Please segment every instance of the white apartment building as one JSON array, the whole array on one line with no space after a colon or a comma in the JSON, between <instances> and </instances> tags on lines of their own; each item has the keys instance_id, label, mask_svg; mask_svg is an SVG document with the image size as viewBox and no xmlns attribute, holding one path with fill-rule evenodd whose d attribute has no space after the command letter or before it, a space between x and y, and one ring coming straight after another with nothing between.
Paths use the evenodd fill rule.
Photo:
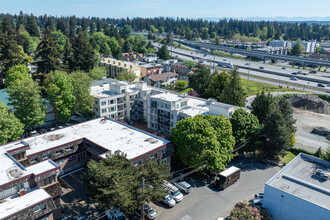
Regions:
<instances>
[{"instance_id":1,"label":"white apartment building","mask_svg":"<svg viewBox=\"0 0 330 220\"><path fill-rule=\"evenodd\" d=\"M319 43L318 43L315 41L301 41L300 43L303 47L304 45L305 50L304 52L308 53L312 53L316 52L317 47L319 47ZM298 42L294 41L291 43L292 47Z\"/></svg>"},{"instance_id":2,"label":"white apartment building","mask_svg":"<svg viewBox=\"0 0 330 220\"><path fill-rule=\"evenodd\" d=\"M91 95L95 97L95 101L94 112L97 117L109 116L111 118L120 119L124 119L129 122L139 119L143 119L147 122L148 128L158 132L169 134L172 127L175 127L176 123L183 118L188 117L194 117L195 115L202 114L223 115L229 119L238 107L218 102L212 99L207 100L190 96L183 94L183 95L158 88L150 87L144 82L137 82L133 84L112 79L104 79L106 80L94 81L91 90Z\"/></svg>"},{"instance_id":3,"label":"white apartment building","mask_svg":"<svg viewBox=\"0 0 330 220\"><path fill-rule=\"evenodd\" d=\"M291 47L291 43L287 41L281 40L272 40L269 42L269 46L274 47L290 48Z\"/></svg>"}]
</instances>

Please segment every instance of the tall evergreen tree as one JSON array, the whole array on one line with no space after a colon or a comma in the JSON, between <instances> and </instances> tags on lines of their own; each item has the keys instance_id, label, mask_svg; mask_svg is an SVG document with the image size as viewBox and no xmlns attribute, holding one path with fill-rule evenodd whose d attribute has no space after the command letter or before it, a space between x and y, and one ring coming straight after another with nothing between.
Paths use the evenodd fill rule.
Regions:
<instances>
[{"instance_id":1,"label":"tall evergreen tree","mask_svg":"<svg viewBox=\"0 0 330 220\"><path fill-rule=\"evenodd\" d=\"M224 71L220 73L217 72L213 75L209 85L205 92L207 97L211 98L215 98L219 100L220 100L220 97L223 91L229 82L229 75Z\"/></svg>"},{"instance_id":2,"label":"tall evergreen tree","mask_svg":"<svg viewBox=\"0 0 330 220\"><path fill-rule=\"evenodd\" d=\"M71 45L74 41L76 37L76 20L75 16L71 16L69 20L69 36L71 43Z\"/></svg>"},{"instance_id":3,"label":"tall evergreen tree","mask_svg":"<svg viewBox=\"0 0 330 220\"><path fill-rule=\"evenodd\" d=\"M170 58L169 52L166 45L163 45L158 51L158 57L161 59L165 60L169 60Z\"/></svg>"},{"instance_id":4,"label":"tall evergreen tree","mask_svg":"<svg viewBox=\"0 0 330 220\"><path fill-rule=\"evenodd\" d=\"M198 70L195 72L191 74L189 74L189 86L193 88L198 94L203 95L204 95L206 90L208 87L210 83L211 77L210 70L206 68L206 66L199 64L198 65Z\"/></svg>"},{"instance_id":5,"label":"tall evergreen tree","mask_svg":"<svg viewBox=\"0 0 330 220\"><path fill-rule=\"evenodd\" d=\"M256 116L261 124L263 124L265 120L268 116L275 108L275 100L272 95L268 94L267 96L263 90L260 95L259 93L258 93L252 103L251 102L252 111L251 113Z\"/></svg>"},{"instance_id":6,"label":"tall evergreen tree","mask_svg":"<svg viewBox=\"0 0 330 220\"><path fill-rule=\"evenodd\" d=\"M80 32L77 36L75 42L73 50L73 63L71 71L76 70L82 70L86 72L88 72L92 69L93 69L96 64L98 58L97 58L95 53L92 48L88 40L86 32Z\"/></svg>"},{"instance_id":7,"label":"tall evergreen tree","mask_svg":"<svg viewBox=\"0 0 330 220\"><path fill-rule=\"evenodd\" d=\"M73 69L73 59L72 61L73 57L73 51L72 46L70 42L70 39L68 38L66 38L66 42L64 47L63 60L63 64L65 65L66 69Z\"/></svg>"},{"instance_id":8,"label":"tall evergreen tree","mask_svg":"<svg viewBox=\"0 0 330 220\"><path fill-rule=\"evenodd\" d=\"M239 73L236 68L234 70L230 71L230 75L229 82L224 89L223 92L220 97L220 101L225 103L234 105L239 106L245 106L245 92L242 86L241 81L239 75Z\"/></svg>"},{"instance_id":9,"label":"tall evergreen tree","mask_svg":"<svg viewBox=\"0 0 330 220\"><path fill-rule=\"evenodd\" d=\"M38 68L38 72L46 74L50 72L50 71L54 71L59 67L61 55L58 48L56 40L53 36L49 28L46 28L44 35L42 39L42 40L38 46L36 53L36 59L40 59L37 63Z\"/></svg>"},{"instance_id":10,"label":"tall evergreen tree","mask_svg":"<svg viewBox=\"0 0 330 220\"><path fill-rule=\"evenodd\" d=\"M40 37L40 33L39 28L36 22L35 15L34 17L32 13L30 16L28 16L27 20L26 29L29 33L31 36L36 37Z\"/></svg>"},{"instance_id":11,"label":"tall evergreen tree","mask_svg":"<svg viewBox=\"0 0 330 220\"><path fill-rule=\"evenodd\" d=\"M61 18L57 20L57 30L60 30L64 35L68 36L69 34L69 29L67 24L64 18L62 16Z\"/></svg>"},{"instance_id":12,"label":"tall evergreen tree","mask_svg":"<svg viewBox=\"0 0 330 220\"><path fill-rule=\"evenodd\" d=\"M132 47L129 41L130 40L125 40L123 47L123 51L124 53L131 52L132 52Z\"/></svg>"},{"instance_id":13,"label":"tall evergreen tree","mask_svg":"<svg viewBox=\"0 0 330 220\"><path fill-rule=\"evenodd\" d=\"M20 11L17 21L16 26L16 28L17 32L19 29L23 30L21 29L25 29L26 23L26 18L22 11Z\"/></svg>"},{"instance_id":14,"label":"tall evergreen tree","mask_svg":"<svg viewBox=\"0 0 330 220\"><path fill-rule=\"evenodd\" d=\"M56 31L56 26L55 22L54 17L51 16L47 18L44 28L46 29L49 28L52 32L55 31Z\"/></svg>"}]
</instances>

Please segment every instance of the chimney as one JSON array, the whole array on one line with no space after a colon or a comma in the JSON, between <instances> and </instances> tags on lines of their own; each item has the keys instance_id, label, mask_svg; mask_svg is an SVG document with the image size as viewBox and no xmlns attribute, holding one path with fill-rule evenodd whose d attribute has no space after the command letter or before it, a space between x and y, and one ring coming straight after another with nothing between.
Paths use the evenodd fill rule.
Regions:
<instances>
[{"instance_id":1,"label":"chimney","mask_svg":"<svg viewBox=\"0 0 330 220\"><path fill-rule=\"evenodd\" d=\"M21 189L19 192L20 197L24 196L26 194L25 189Z\"/></svg>"}]
</instances>

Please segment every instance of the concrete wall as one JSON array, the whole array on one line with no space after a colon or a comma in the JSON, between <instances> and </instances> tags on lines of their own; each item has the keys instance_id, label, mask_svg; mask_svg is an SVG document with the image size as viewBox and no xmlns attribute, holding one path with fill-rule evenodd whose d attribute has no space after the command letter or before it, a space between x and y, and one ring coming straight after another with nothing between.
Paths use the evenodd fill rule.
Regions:
<instances>
[{"instance_id":1,"label":"concrete wall","mask_svg":"<svg viewBox=\"0 0 330 220\"><path fill-rule=\"evenodd\" d=\"M312 220L324 220L329 219L330 215L330 211L311 203L307 201L286 193L265 184L265 189L264 193L265 193L263 201L263 207L268 208L274 220L301 220L305 219Z\"/></svg>"}]
</instances>

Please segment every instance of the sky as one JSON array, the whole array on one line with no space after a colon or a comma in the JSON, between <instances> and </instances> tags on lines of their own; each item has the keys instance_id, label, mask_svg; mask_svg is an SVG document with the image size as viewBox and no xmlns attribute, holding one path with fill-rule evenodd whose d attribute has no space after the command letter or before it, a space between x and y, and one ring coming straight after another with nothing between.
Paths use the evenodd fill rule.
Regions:
<instances>
[{"instance_id":1,"label":"sky","mask_svg":"<svg viewBox=\"0 0 330 220\"><path fill-rule=\"evenodd\" d=\"M26 13L32 13L35 15L45 15L64 16L75 15L78 17L85 17L89 16L122 18L131 17L160 17L158 16L169 17L200 18L211 17L243 18L250 17L330 17L330 0L238 0L0 0L0 13L18 14L20 10Z\"/></svg>"}]
</instances>

